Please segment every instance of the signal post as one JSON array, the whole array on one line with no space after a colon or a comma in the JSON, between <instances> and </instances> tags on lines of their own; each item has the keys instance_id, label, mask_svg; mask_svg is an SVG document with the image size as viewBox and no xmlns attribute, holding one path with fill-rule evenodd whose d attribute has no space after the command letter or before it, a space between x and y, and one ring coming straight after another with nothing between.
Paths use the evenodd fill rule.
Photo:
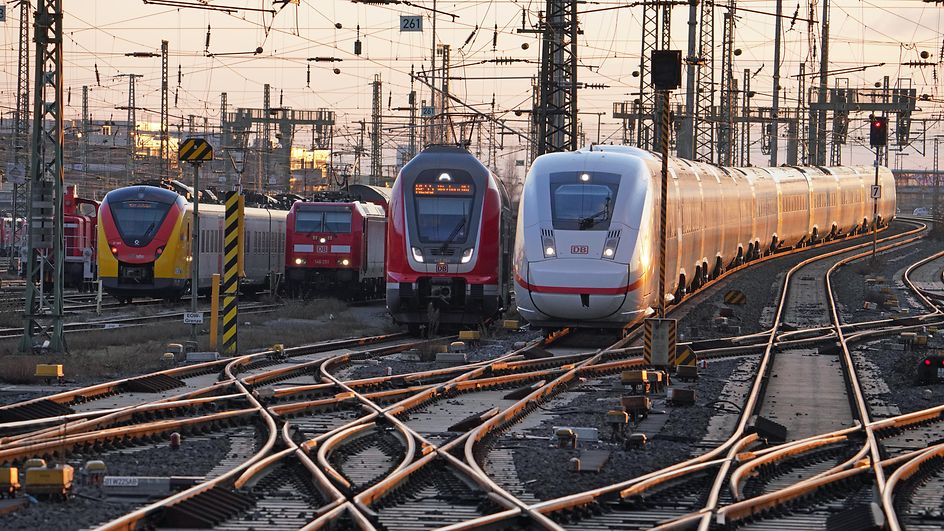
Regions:
<instances>
[{"instance_id":1,"label":"signal post","mask_svg":"<svg viewBox=\"0 0 944 531\"><path fill-rule=\"evenodd\" d=\"M873 202L873 222L872 231L873 235L872 250L872 261L874 262L876 258L877 237L878 225L878 201L881 197L881 186L879 183L879 169L882 151L887 146L888 126L888 118L885 116L873 116L870 120L870 145L875 148L874 177L874 183L871 188L870 195Z\"/></svg>"},{"instance_id":2,"label":"signal post","mask_svg":"<svg viewBox=\"0 0 944 531\"><path fill-rule=\"evenodd\" d=\"M197 337L197 327L203 323L203 316L198 307L200 236L200 226L199 209L200 197L199 174L200 165L204 162L213 160L213 148L204 138L196 137L189 137L181 143L178 150L179 161L190 163L193 167L193 206L193 219L191 245L191 312L185 315L185 323L191 324L191 340L196 341Z\"/></svg>"},{"instance_id":3,"label":"signal post","mask_svg":"<svg viewBox=\"0 0 944 531\"><path fill-rule=\"evenodd\" d=\"M668 182L668 164L670 136L669 111L669 96L672 90L679 88L681 84L681 50L653 50L651 57L651 82L662 100L661 105L661 181L659 239L659 274L657 318L647 318L644 323L644 359L647 366L671 367L676 365L676 319L665 319L666 277L667 204Z\"/></svg>"}]
</instances>

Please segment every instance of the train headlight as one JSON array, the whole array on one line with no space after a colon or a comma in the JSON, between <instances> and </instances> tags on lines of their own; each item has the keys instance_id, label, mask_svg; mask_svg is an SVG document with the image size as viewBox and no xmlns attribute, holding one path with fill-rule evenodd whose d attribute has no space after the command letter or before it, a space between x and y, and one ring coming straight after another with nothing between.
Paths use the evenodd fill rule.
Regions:
<instances>
[{"instance_id":1,"label":"train headlight","mask_svg":"<svg viewBox=\"0 0 944 531\"><path fill-rule=\"evenodd\" d=\"M159 258L162 254L165 248L164 246L161 246L157 248L155 252L155 259Z\"/></svg>"},{"instance_id":2,"label":"train headlight","mask_svg":"<svg viewBox=\"0 0 944 531\"><path fill-rule=\"evenodd\" d=\"M319 239L319 243L323 244L327 241L325 237L322 237Z\"/></svg>"},{"instance_id":3,"label":"train headlight","mask_svg":"<svg viewBox=\"0 0 944 531\"><path fill-rule=\"evenodd\" d=\"M110 249L112 253L112 254L116 255L118 252L118 248L114 246L113 245Z\"/></svg>"},{"instance_id":4,"label":"train headlight","mask_svg":"<svg viewBox=\"0 0 944 531\"><path fill-rule=\"evenodd\" d=\"M604 249L602 254L604 259L614 259L619 240L618 238L610 238L605 242Z\"/></svg>"},{"instance_id":5,"label":"train headlight","mask_svg":"<svg viewBox=\"0 0 944 531\"><path fill-rule=\"evenodd\" d=\"M471 259L473 254L474 248L467 248L463 253L461 257L461 263L466 264L464 263L468 263Z\"/></svg>"},{"instance_id":6,"label":"train headlight","mask_svg":"<svg viewBox=\"0 0 944 531\"><path fill-rule=\"evenodd\" d=\"M306 259L299 257L294 260L294 261L296 265L305 265L306 263Z\"/></svg>"},{"instance_id":7,"label":"train headlight","mask_svg":"<svg viewBox=\"0 0 944 531\"><path fill-rule=\"evenodd\" d=\"M423 263L424 261L423 255L421 250L419 248L413 247L412 246L412 251L413 259L418 262Z\"/></svg>"},{"instance_id":8,"label":"train headlight","mask_svg":"<svg viewBox=\"0 0 944 531\"><path fill-rule=\"evenodd\" d=\"M340 260L340 264L343 266L349 266L350 264L350 260L346 258Z\"/></svg>"},{"instance_id":9,"label":"train headlight","mask_svg":"<svg viewBox=\"0 0 944 531\"><path fill-rule=\"evenodd\" d=\"M542 246L545 259L546 258L552 258L556 256L556 245L553 236L546 235L542 237Z\"/></svg>"}]
</instances>

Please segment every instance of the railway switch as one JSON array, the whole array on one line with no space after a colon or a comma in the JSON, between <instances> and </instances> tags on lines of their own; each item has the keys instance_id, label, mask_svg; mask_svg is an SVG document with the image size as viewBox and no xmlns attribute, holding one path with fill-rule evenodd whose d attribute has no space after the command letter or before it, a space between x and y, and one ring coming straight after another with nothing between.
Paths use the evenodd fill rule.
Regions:
<instances>
[{"instance_id":1,"label":"railway switch","mask_svg":"<svg viewBox=\"0 0 944 531\"><path fill-rule=\"evenodd\" d=\"M107 467L103 460L90 460L85 463L82 470L82 475L83 483L89 485L102 485L103 480L107 472Z\"/></svg>"},{"instance_id":2,"label":"railway switch","mask_svg":"<svg viewBox=\"0 0 944 531\"><path fill-rule=\"evenodd\" d=\"M625 386L629 386L634 394L640 391L644 394L649 393L650 389L648 374L649 371L645 370L629 370L621 372L621 383Z\"/></svg>"},{"instance_id":3,"label":"railway switch","mask_svg":"<svg viewBox=\"0 0 944 531\"><path fill-rule=\"evenodd\" d=\"M606 423L611 427L611 440L616 441L621 440L625 434L626 427L629 421L629 416L624 409L615 409L607 412L606 417Z\"/></svg>"},{"instance_id":4,"label":"railway switch","mask_svg":"<svg viewBox=\"0 0 944 531\"><path fill-rule=\"evenodd\" d=\"M558 442L558 447L564 449L575 449L577 445L577 434L571 429L567 428L563 428L556 431L556 435Z\"/></svg>"},{"instance_id":5,"label":"railway switch","mask_svg":"<svg viewBox=\"0 0 944 531\"><path fill-rule=\"evenodd\" d=\"M621 397L621 403L624 409L629 415L634 426L640 421L648 416L652 406L651 400L645 396L637 396L625 396Z\"/></svg>"}]
</instances>

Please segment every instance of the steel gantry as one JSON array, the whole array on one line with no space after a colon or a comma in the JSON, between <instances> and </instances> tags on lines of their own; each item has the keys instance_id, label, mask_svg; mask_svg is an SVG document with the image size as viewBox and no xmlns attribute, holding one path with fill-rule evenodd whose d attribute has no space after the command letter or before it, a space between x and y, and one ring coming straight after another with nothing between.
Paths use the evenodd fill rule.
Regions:
<instances>
[{"instance_id":1,"label":"steel gantry","mask_svg":"<svg viewBox=\"0 0 944 531\"><path fill-rule=\"evenodd\" d=\"M383 178L382 171L382 145L381 141L382 129L382 80L380 74L375 74L372 84L372 119L370 136L371 144L371 167L370 184L376 186L382 185Z\"/></svg>"},{"instance_id":2,"label":"steel gantry","mask_svg":"<svg viewBox=\"0 0 944 531\"><path fill-rule=\"evenodd\" d=\"M318 149L331 149L333 142L333 127L335 123L335 112L326 109L310 110L299 110L284 108L238 108L233 112L228 112L226 117L227 135L223 140L223 145L234 146L238 150L245 149L248 143L248 137L251 129L257 124L269 127L275 125L278 129L280 147L273 164L272 168L266 167L265 172L272 176L272 183L277 183L277 178L282 178L281 187L288 192L291 167L291 152L296 126L303 125L313 125Z\"/></svg>"},{"instance_id":3,"label":"steel gantry","mask_svg":"<svg viewBox=\"0 0 944 531\"><path fill-rule=\"evenodd\" d=\"M127 77L129 82L128 93L127 118L127 131L128 155L127 168L129 176L133 180L135 175L136 135L136 110L135 79L143 77L141 74L119 74L115 77ZM83 100L88 101L87 97Z\"/></svg>"},{"instance_id":4,"label":"steel gantry","mask_svg":"<svg viewBox=\"0 0 944 531\"><path fill-rule=\"evenodd\" d=\"M699 51L697 59L698 65L695 100L694 119L694 160L713 162L714 148L713 98L714 92L713 56L714 44L714 2L703 1L701 5L701 15L699 33Z\"/></svg>"},{"instance_id":5,"label":"steel gantry","mask_svg":"<svg viewBox=\"0 0 944 531\"><path fill-rule=\"evenodd\" d=\"M63 113L62 48L62 0L41 0L37 9L34 27L34 40L36 44L35 79L33 110L32 148L30 170L30 198L28 206L24 332L20 346L20 351L31 352L37 345L37 338L43 341L39 344L54 352L66 352L63 330L63 264L64 260L63 217ZM51 293L44 289L47 282L51 287ZM52 299L51 306L46 303L47 296Z\"/></svg>"},{"instance_id":6,"label":"steel gantry","mask_svg":"<svg viewBox=\"0 0 944 531\"><path fill-rule=\"evenodd\" d=\"M27 205L29 194L29 181L26 170L28 159L24 154L29 140L29 89L30 77L29 73L30 19L32 8L28 0L19 0L19 29L16 101L14 112L12 143L12 167L8 169L8 176L13 183L12 212L12 244L15 249L20 243L22 236L19 230L21 226L16 220L26 219Z\"/></svg>"},{"instance_id":7,"label":"steel gantry","mask_svg":"<svg viewBox=\"0 0 944 531\"><path fill-rule=\"evenodd\" d=\"M721 92L718 127L718 164L725 166L732 166L735 150L734 141L736 137L734 125L735 114L737 107L737 86L733 71L735 15L735 9L734 0L728 0L727 10L724 14L723 40L722 51L722 73Z\"/></svg>"},{"instance_id":8,"label":"steel gantry","mask_svg":"<svg viewBox=\"0 0 944 531\"><path fill-rule=\"evenodd\" d=\"M546 17L544 22L540 74L539 101L535 112L537 123L537 154L577 149L577 0L546 0Z\"/></svg>"},{"instance_id":9,"label":"steel gantry","mask_svg":"<svg viewBox=\"0 0 944 531\"><path fill-rule=\"evenodd\" d=\"M159 139L160 143L160 175L163 180L169 178L170 158L168 91L168 41L162 39L161 48L161 99Z\"/></svg>"}]
</instances>

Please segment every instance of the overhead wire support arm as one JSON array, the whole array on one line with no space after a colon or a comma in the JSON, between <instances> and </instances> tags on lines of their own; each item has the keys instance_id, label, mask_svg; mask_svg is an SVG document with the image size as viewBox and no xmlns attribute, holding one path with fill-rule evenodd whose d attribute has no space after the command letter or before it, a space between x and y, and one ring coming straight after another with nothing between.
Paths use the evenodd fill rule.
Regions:
<instances>
[{"instance_id":1,"label":"overhead wire support arm","mask_svg":"<svg viewBox=\"0 0 944 531\"><path fill-rule=\"evenodd\" d=\"M142 0L144 4L156 5L169 7L186 8L224 12L232 14L241 11L258 12L267 13L273 15L277 13L275 9L245 7L241 6L216 5L205 3L193 3L177 0Z\"/></svg>"},{"instance_id":2,"label":"overhead wire support arm","mask_svg":"<svg viewBox=\"0 0 944 531\"><path fill-rule=\"evenodd\" d=\"M400 4L428 11L434 13L452 17L453 22L461 16L455 14L418 4L405 0L351 0L352 3L357 3L369 5L400 5Z\"/></svg>"}]
</instances>

